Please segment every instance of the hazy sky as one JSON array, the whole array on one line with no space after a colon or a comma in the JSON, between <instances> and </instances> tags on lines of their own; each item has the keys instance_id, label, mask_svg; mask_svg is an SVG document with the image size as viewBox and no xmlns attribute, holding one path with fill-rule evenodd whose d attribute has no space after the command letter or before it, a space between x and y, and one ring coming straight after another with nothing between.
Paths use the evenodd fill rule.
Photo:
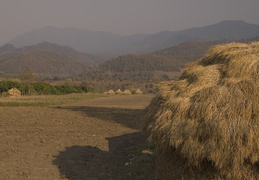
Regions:
<instances>
[{"instance_id":1,"label":"hazy sky","mask_svg":"<svg viewBox=\"0 0 259 180\"><path fill-rule=\"evenodd\" d=\"M95 31L107 31L123 35L127 35L139 33L154 33L166 30L173 31L194 27L198 27L213 24L225 20L243 20L250 23L259 24L259 0L0 0L0 45L9 41L15 37L29 31L47 26L64 27L75 27Z\"/></svg>"}]
</instances>

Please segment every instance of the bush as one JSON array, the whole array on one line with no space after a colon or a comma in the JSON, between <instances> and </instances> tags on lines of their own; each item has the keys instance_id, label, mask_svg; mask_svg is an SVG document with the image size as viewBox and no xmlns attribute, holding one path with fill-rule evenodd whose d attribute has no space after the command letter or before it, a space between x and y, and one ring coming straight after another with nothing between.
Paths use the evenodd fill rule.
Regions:
<instances>
[{"instance_id":1,"label":"bush","mask_svg":"<svg viewBox=\"0 0 259 180\"><path fill-rule=\"evenodd\" d=\"M77 93L82 93L83 91L84 90L80 89L81 88L77 86L73 86L66 83L66 84L61 85L59 86L55 86L61 93L62 94Z\"/></svg>"},{"instance_id":2,"label":"bush","mask_svg":"<svg viewBox=\"0 0 259 180\"><path fill-rule=\"evenodd\" d=\"M82 84L82 85L79 86L66 84L61 85L57 85L55 86L48 83L42 82L34 82L31 84L30 91L36 94L55 95L75 93L94 92L93 88L87 86ZM16 88L20 90L22 92L28 91L28 89L26 87L25 83L20 82L8 81L0 81L0 92L6 92L10 89L12 88Z\"/></svg>"},{"instance_id":3,"label":"bush","mask_svg":"<svg viewBox=\"0 0 259 180\"><path fill-rule=\"evenodd\" d=\"M90 87L86 86L80 86L80 89L84 92L94 92L94 89Z\"/></svg>"},{"instance_id":4,"label":"bush","mask_svg":"<svg viewBox=\"0 0 259 180\"><path fill-rule=\"evenodd\" d=\"M57 95L62 93L54 86L50 84L43 82L34 82L33 85L33 87L38 94L54 95Z\"/></svg>"},{"instance_id":5,"label":"bush","mask_svg":"<svg viewBox=\"0 0 259 180\"><path fill-rule=\"evenodd\" d=\"M25 91L25 87L23 83L11 81L0 81L0 92L5 92L12 88L16 88L20 90L21 91Z\"/></svg>"}]
</instances>

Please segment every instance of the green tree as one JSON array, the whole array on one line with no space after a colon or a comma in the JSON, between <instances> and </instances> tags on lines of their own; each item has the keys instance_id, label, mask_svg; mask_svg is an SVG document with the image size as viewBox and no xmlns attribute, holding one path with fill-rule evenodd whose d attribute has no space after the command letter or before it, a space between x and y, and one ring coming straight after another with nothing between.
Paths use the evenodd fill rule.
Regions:
<instances>
[{"instance_id":1,"label":"green tree","mask_svg":"<svg viewBox=\"0 0 259 180\"><path fill-rule=\"evenodd\" d=\"M61 92L54 86L50 84L43 82L35 82L31 85L33 85L33 89L39 94L55 95L61 94Z\"/></svg>"},{"instance_id":2,"label":"green tree","mask_svg":"<svg viewBox=\"0 0 259 180\"><path fill-rule=\"evenodd\" d=\"M27 94L31 94L34 90L35 91L33 88L32 83L34 82L35 78L35 77L34 73L30 70L26 69L27 70L22 70L20 74L20 78L25 87L25 91L29 93Z\"/></svg>"}]
</instances>

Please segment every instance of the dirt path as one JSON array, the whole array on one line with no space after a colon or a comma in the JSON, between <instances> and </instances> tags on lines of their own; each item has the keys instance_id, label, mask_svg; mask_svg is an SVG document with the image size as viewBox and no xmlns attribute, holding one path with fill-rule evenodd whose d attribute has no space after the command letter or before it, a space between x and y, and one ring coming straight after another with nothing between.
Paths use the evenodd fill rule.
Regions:
<instances>
[{"instance_id":1,"label":"dirt path","mask_svg":"<svg viewBox=\"0 0 259 180\"><path fill-rule=\"evenodd\" d=\"M150 102L152 96L146 95L132 95L130 96L119 96L105 97L67 105L51 107L0 107L0 138L1 142L0 151L0 179L3 180L21 180L27 179L48 180L64 179L77 180L92 180L127 179L131 179L120 172L120 167L123 167L128 158L125 151L128 147L146 142L140 131L140 123L139 114L144 107Z\"/></svg>"}]
</instances>

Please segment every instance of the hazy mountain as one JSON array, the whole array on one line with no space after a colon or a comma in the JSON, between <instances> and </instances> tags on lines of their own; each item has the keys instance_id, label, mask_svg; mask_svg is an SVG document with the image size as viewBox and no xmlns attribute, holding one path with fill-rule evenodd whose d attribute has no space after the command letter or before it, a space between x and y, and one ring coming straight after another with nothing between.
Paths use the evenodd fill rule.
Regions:
<instances>
[{"instance_id":1,"label":"hazy mountain","mask_svg":"<svg viewBox=\"0 0 259 180\"><path fill-rule=\"evenodd\" d=\"M64 46L56 44L45 42L43 42L38 44L30 46L26 46L21 48L16 48L12 45L10 44L0 47L0 56L14 56L14 54L16 55L20 53L27 53L37 51L45 51L57 53L65 55L71 58L73 58L83 63L85 63L89 65L94 64L100 63L107 60L111 58L111 56L107 55L103 55L97 54L99 55L85 53L83 52L76 51L76 50L68 46Z\"/></svg>"},{"instance_id":2,"label":"hazy mountain","mask_svg":"<svg viewBox=\"0 0 259 180\"><path fill-rule=\"evenodd\" d=\"M13 45L9 44L7 44L1 47L0 48L0 56L3 55L11 53L15 51L16 49Z\"/></svg>"},{"instance_id":3,"label":"hazy mountain","mask_svg":"<svg viewBox=\"0 0 259 180\"><path fill-rule=\"evenodd\" d=\"M111 43L118 38L121 36L107 32L91 32L91 31L74 28L59 28L48 26L50 27L45 27L40 29L34 30L23 35L17 37L10 42L10 44L12 44L17 47L21 47L26 46L37 44L43 42L48 42L62 45L66 45L76 49L77 50L87 52L96 52L96 49L104 48L104 52L105 50L105 43L107 47L107 44Z\"/></svg>"},{"instance_id":4,"label":"hazy mountain","mask_svg":"<svg viewBox=\"0 0 259 180\"><path fill-rule=\"evenodd\" d=\"M130 54L122 55L116 58L113 58L98 65L89 64L89 62L84 59L90 58L88 54L78 52L69 47L48 43L41 43L33 46L29 46L21 48L16 48L10 44L0 47L0 74L11 75L17 75L22 69L28 69L34 72L38 75L45 76L83 76L86 78L97 80L135 80L139 81L144 80L167 80L175 77L180 74L180 72L187 62L195 61L202 57L207 50L213 45L227 43L233 41L225 40L220 41L192 42L186 42L164 49L144 54ZM248 43L252 41L259 41L259 36L255 38L240 40L235 40L238 42L243 42Z\"/></svg>"},{"instance_id":5,"label":"hazy mountain","mask_svg":"<svg viewBox=\"0 0 259 180\"><path fill-rule=\"evenodd\" d=\"M158 33L151 36L139 42L138 41L138 46L143 47L148 51L153 51L173 46L184 42L193 41L204 41L227 40L233 40L253 38L254 37L259 36L259 25L250 24L243 21L232 21L223 21L212 25L201 27L196 28L192 28L180 31L167 31Z\"/></svg>"},{"instance_id":6,"label":"hazy mountain","mask_svg":"<svg viewBox=\"0 0 259 180\"><path fill-rule=\"evenodd\" d=\"M151 53L141 54L129 54L120 56L112 59L100 64L88 72L87 76L93 79L118 79L122 80L126 79L145 80L167 80L173 78L177 75L180 75L180 72L187 62L194 61L202 57L212 44L213 45L223 43L222 41L215 41L211 42L188 42L184 43L165 49L157 51Z\"/></svg>"},{"instance_id":7,"label":"hazy mountain","mask_svg":"<svg viewBox=\"0 0 259 180\"><path fill-rule=\"evenodd\" d=\"M250 24L243 21L224 21L212 25L201 27L188 29L180 31L166 31L153 34L138 34L130 36L121 36L107 32L92 32L87 30L83 30L75 28L63 28L47 27L31 31L23 35L17 37L10 42L17 47L20 47L37 44L43 41L62 45L66 45L80 51L91 53L107 53L116 54L139 53L144 53L166 48L185 42L192 41L201 41L228 40L245 39L259 36L259 25Z\"/></svg>"},{"instance_id":8,"label":"hazy mountain","mask_svg":"<svg viewBox=\"0 0 259 180\"><path fill-rule=\"evenodd\" d=\"M87 76L92 79L97 79L101 80L106 79L118 79L122 80L126 79L143 80L167 80L173 78L180 75L181 70L185 67L186 63L197 60L203 57L210 47L214 45L229 43L231 41L225 40L219 41L193 42L187 42L183 43L161 50L150 53L142 54L133 54L123 55L105 62L88 71ZM250 43L248 42L259 41L259 36L254 38L242 40L235 40L235 42Z\"/></svg>"},{"instance_id":9,"label":"hazy mountain","mask_svg":"<svg viewBox=\"0 0 259 180\"><path fill-rule=\"evenodd\" d=\"M0 73L6 75L17 75L23 70L29 70L33 72L38 76L74 76L78 75L82 73L87 69L86 65L81 63L75 59L69 57L61 54L52 52L44 51L34 51L32 52L26 52L14 54L11 56L0 57Z\"/></svg>"},{"instance_id":10,"label":"hazy mountain","mask_svg":"<svg viewBox=\"0 0 259 180\"><path fill-rule=\"evenodd\" d=\"M4 46L0 47L0 70L1 74L10 75L15 75L19 74L21 70L28 69L34 72L38 75L43 76L75 76L81 74L85 71L95 63L104 61L104 58L100 56L96 56L85 53L79 52L67 46L60 46L60 45L43 42L39 44L20 48L16 48L12 45L8 44Z\"/></svg>"}]
</instances>

